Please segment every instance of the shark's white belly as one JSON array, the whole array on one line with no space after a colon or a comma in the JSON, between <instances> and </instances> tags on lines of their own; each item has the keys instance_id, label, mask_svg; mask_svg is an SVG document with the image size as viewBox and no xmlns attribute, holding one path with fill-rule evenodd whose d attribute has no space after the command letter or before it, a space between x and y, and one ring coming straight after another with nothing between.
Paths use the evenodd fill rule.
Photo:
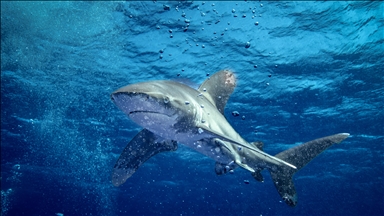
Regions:
<instances>
[{"instance_id":1,"label":"shark's white belly","mask_svg":"<svg viewBox=\"0 0 384 216\"><path fill-rule=\"evenodd\" d=\"M211 139L202 139L204 140L200 140L182 143L183 144L193 149L206 156L211 158L216 161L223 164L227 164L234 160L222 146L216 145L214 143L215 141Z\"/></svg>"}]
</instances>

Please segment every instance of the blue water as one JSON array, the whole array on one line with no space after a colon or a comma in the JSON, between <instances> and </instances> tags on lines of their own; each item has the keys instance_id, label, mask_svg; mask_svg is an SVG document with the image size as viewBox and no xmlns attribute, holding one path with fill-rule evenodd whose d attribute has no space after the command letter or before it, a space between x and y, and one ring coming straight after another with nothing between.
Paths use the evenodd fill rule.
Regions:
<instances>
[{"instance_id":1,"label":"blue water","mask_svg":"<svg viewBox=\"0 0 384 216\"><path fill-rule=\"evenodd\" d=\"M194 2L7 2L1 1L1 215L124 215L384 215L384 33L383 2L266 2L260 1ZM232 174L217 176L214 171L214 161L182 145L176 152L158 154L149 160L122 186L115 188L110 179L113 165L124 148L141 128L128 119L110 100L110 93L120 87L137 82L162 79L183 80L198 86L211 74L225 68L234 70L238 79L238 84L226 107L225 114L233 127L248 141L263 140L266 153L275 154L303 142L346 131L352 135L341 143L330 148L294 176L299 204L293 208L286 205L279 196L268 172L264 171L265 183L256 182L246 170L238 169ZM238 111L241 117L232 117L232 111Z\"/></svg>"}]
</instances>

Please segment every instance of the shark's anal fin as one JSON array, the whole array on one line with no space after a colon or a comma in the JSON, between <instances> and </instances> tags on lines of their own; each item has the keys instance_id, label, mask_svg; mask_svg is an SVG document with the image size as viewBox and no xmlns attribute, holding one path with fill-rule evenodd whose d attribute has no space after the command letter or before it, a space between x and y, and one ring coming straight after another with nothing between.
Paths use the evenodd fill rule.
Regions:
<instances>
[{"instance_id":1,"label":"shark's anal fin","mask_svg":"<svg viewBox=\"0 0 384 216\"><path fill-rule=\"evenodd\" d=\"M228 70L223 70L214 74L202 83L198 90L201 92L205 92L209 94L204 94L207 99L213 104L216 106L220 113L224 114L224 109L226 104L236 85L236 80L235 76L232 71Z\"/></svg>"},{"instance_id":2,"label":"shark's anal fin","mask_svg":"<svg viewBox=\"0 0 384 216\"><path fill-rule=\"evenodd\" d=\"M114 166L112 176L112 182L114 186L118 186L124 183L128 178L132 176L135 171L146 161L151 157L161 152L168 151L175 151L177 148L177 142L160 138L151 132L146 129L143 129L131 140L121 154Z\"/></svg>"},{"instance_id":3,"label":"shark's anal fin","mask_svg":"<svg viewBox=\"0 0 384 216\"><path fill-rule=\"evenodd\" d=\"M292 179L292 176L299 170L309 163L313 159L329 147L336 143L339 143L348 137L350 135L347 133L341 133L321 138L310 141L282 152L274 156L276 157L293 164L297 165L297 170L291 169L284 166L277 167L276 169L270 169L271 176L277 189L279 194L288 205L294 207L297 203L297 196Z\"/></svg>"},{"instance_id":4,"label":"shark's anal fin","mask_svg":"<svg viewBox=\"0 0 384 216\"><path fill-rule=\"evenodd\" d=\"M262 169L256 169L255 172L251 173L251 174L254 178L256 180L260 182L264 182L264 178L261 173Z\"/></svg>"}]
</instances>

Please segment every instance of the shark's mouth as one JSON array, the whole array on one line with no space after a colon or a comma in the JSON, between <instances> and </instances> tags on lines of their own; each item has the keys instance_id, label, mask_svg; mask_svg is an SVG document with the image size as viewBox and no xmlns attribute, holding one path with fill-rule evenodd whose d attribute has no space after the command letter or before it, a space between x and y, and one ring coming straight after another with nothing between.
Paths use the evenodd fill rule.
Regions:
<instances>
[{"instance_id":1,"label":"shark's mouth","mask_svg":"<svg viewBox=\"0 0 384 216\"><path fill-rule=\"evenodd\" d=\"M138 111L133 111L129 112L129 116L137 114L151 114L162 115L166 116L171 117L171 116L164 113L153 111L148 111L140 110L136 110Z\"/></svg>"}]
</instances>

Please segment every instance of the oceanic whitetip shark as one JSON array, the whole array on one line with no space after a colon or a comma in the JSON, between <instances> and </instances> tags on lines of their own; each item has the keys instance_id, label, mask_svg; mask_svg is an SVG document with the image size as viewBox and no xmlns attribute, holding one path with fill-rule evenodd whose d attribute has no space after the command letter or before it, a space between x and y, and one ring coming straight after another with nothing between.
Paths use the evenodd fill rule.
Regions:
<instances>
[{"instance_id":1,"label":"oceanic whitetip shark","mask_svg":"<svg viewBox=\"0 0 384 216\"><path fill-rule=\"evenodd\" d=\"M211 158L216 161L215 172L219 175L231 172L238 167L248 170L257 181L263 182L262 169L268 169L279 194L289 206L295 206L297 202L297 196L292 179L293 175L323 151L334 144L339 143L350 135L346 133L341 133L317 139L292 148L273 156L263 152L263 142L257 142L249 143L240 136L227 121L224 115L225 106L236 85L236 80L233 72L229 70L223 70L216 73L202 83L198 90L175 81L152 81L133 84L120 88L111 94L112 101L133 121L144 128L128 144L115 164L112 175L112 183L116 186L123 184L146 160L160 152L169 151L175 151L179 142Z\"/></svg>"}]
</instances>

